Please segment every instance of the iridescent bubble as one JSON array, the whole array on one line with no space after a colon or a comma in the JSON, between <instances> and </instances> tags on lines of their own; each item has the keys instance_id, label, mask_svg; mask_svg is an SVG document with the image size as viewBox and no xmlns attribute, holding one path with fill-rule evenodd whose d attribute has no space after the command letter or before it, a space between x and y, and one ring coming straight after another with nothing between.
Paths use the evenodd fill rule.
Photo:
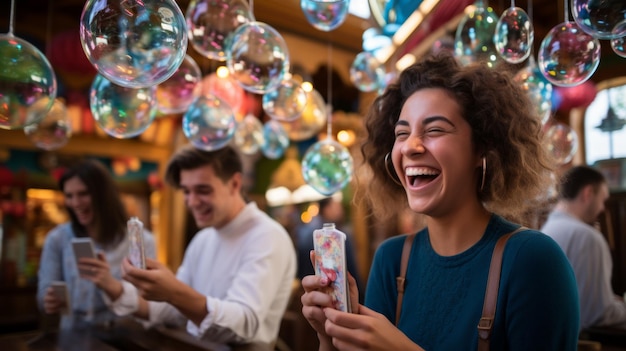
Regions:
<instances>
[{"instance_id":1,"label":"iridescent bubble","mask_svg":"<svg viewBox=\"0 0 626 351\"><path fill-rule=\"evenodd\" d=\"M261 147L265 143L263 126L257 117L251 114L247 114L236 126L233 139L234 139L234 143L242 153L249 155L255 154Z\"/></svg>"},{"instance_id":2,"label":"iridescent bubble","mask_svg":"<svg viewBox=\"0 0 626 351\"><path fill-rule=\"evenodd\" d=\"M191 56L186 55L184 60L173 75L165 81L157 86L156 91L156 100L159 111L165 114L175 114L184 112L201 93L201 85L199 84L202 79L202 75L199 66Z\"/></svg>"},{"instance_id":3,"label":"iridescent bubble","mask_svg":"<svg viewBox=\"0 0 626 351\"><path fill-rule=\"evenodd\" d=\"M349 12L349 0L318 1L312 0L301 0L300 5L305 17L310 24L317 29L323 31L332 31L344 23Z\"/></svg>"},{"instance_id":4,"label":"iridescent bubble","mask_svg":"<svg viewBox=\"0 0 626 351\"><path fill-rule=\"evenodd\" d=\"M284 79L276 89L267 92L263 95L262 102L263 110L272 118L282 121L292 121L300 117L306 106L307 102L307 95L299 82L293 79Z\"/></svg>"},{"instance_id":5,"label":"iridescent bubble","mask_svg":"<svg viewBox=\"0 0 626 351\"><path fill-rule=\"evenodd\" d=\"M385 76L385 70L381 64L371 52L360 52L355 58L350 68L350 80L361 92L369 92L377 90L384 84Z\"/></svg>"},{"instance_id":6,"label":"iridescent bubble","mask_svg":"<svg viewBox=\"0 0 626 351\"><path fill-rule=\"evenodd\" d=\"M235 114L241 111L244 103L245 91L237 82L228 75L225 77L220 77L217 73L212 73L205 77L202 82L202 95L213 95L218 97L230 106Z\"/></svg>"},{"instance_id":7,"label":"iridescent bubble","mask_svg":"<svg viewBox=\"0 0 626 351\"><path fill-rule=\"evenodd\" d=\"M496 25L499 19L495 14L491 7L484 8L482 0L478 0L475 4L475 10L465 15L457 27L455 38L455 55L460 62L466 65L477 61L484 62L490 67L494 67L498 64L500 57L495 47L493 38L495 33Z\"/></svg>"},{"instance_id":8,"label":"iridescent bubble","mask_svg":"<svg viewBox=\"0 0 626 351\"><path fill-rule=\"evenodd\" d=\"M217 150L225 146L232 138L234 134L236 126L236 121L231 107L222 100L215 96L208 95L199 97L190 107L183 117L182 123L183 131L188 140L197 148L209 151Z\"/></svg>"},{"instance_id":9,"label":"iridescent bubble","mask_svg":"<svg viewBox=\"0 0 626 351\"><path fill-rule=\"evenodd\" d=\"M575 131L569 126L560 122L556 122L547 129L544 135L544 144L549 153L553 158L557 165L564 165L571 161L578 149L578 137Z\"/></svg>"},{"instance_id":10,"label":"iridescent bubble","mask_svg":"<svg viewBox=\"0 0 626 351\"><path fill-rule=\"evenodd\" d=\"M269 120L264 124L263 129L265 143L261 146L261 150L264 156L271 159L278 159L284 154L289 145L289 137L286 131L281 124L281 123L275 120Z\"/></svg>"},{"instance_id":11,"label":"iridescent bubble","mask_svg":"<svg viewBox=\"0 0 626 351\"><path fill-rule=\"evenodd\" d=\"M142 88L157 85L168 79L177 69L184 59L187 47L187 30L184 16L174 0L130 1L110 0L88 0L84 6L80 21L80 37L85 54L99 73L117 85L132 88Z\"/></svg>"},{"instance_id":12,"label":"iridescent bubble","mask_svg":"<svg viewBox=\"0 0 626 351\"><path fill-rule=\"evenodd\" d=\"M573 86L581 84L590 78L598 67L600 58L600 42L588 34L581 30L579 26L574 22L564 22L552 28L542 41L538 55L539 67L544 77L554 85L565 86Z\"/></svg>"},{"instance_id":13,"label":"iridescent bubble","mask_svg":"<svg viewBox=\"0 0 626 351\"><path fill-rule=\"evenodd\" d=\"M155 95L156 87L151 87L134 89L117 85L106 79L103 75L97 74L91 87L90 94L90 107L94 118L99 126L108 134L116 138L130 138L139 135L147 129L154 119L157 112L156 99Z\"/></svg>"},{"instance_id":14,"label":"iridescent bubble","mask_svg":"<svg viewBox=\"0 0 626 351\"><path fill-rule=\"evenodd\" d=\"M47 115L57 95L57 81L53 70L49 62L42 52L28 42L9 33L5 35L0 35L0 129L20 129L40 121Z\"/></svg>"},{"instance_id":15,"label":"iridescent bubble","mask_svg":"<svg viewBox=\"0 0 626 351\"><path fill-rule=\"evenodd\" d=\"M285 75L289 70L289 54L287 46L283 38L273 27L261 22L253 21L239 26L228 40L227 49L227 65L231 75L244 89L253 93L262 94L278 87Z\"/></svg>"},{"instance_id":16,"label":"iridescent bubble","mask_svg":"<svg viewBox=\"0 0 626 351\"><path fill-rule=\"evenodd\" d=\"M521 84L522 87L533 104L536 114L541 120L542 124L545 124L550 118L552 111L552 97L553 87L545 78L537 66L534 57L530 56L528 65L520 70L514 77L515 81Z\"/></svg>"},{"instance_id":17,"label":"iridescent bubble","mask_svg":"<svg viewBox=\"0 0 626 351\"><path fill-rule=\"evenodd\" d=\"M326 126L327 116L327 110L325 102L322 96L315 90L307 92L307 104L300 118L297 119L290 122L283 122L282 125L292 141L299 141L306 140L318 134L323 127Z\"/></svg>"},{"instance_id":18,"label":"iridescent bubble","mask_svg":"<svg viewBox=\"0 0 626 351\"><path fill-rule=\"evenodd\" d=\"M53 105L47 115L39 122L24 127L25 134L34 145L41 149L50 151L58 149L64 146L69 140L72 133L71 124L64 101L55 98Z\"/></svg>"},{"instance_id":19,"label":"iridescent bubble","mask_svg":"<svg viewBox=\"0 0 626 351\"><path fill-rule=\"evenodd\" d=\"M626 58L626 37L620 37L622 38L612 39L610 42L612 50L619 56L622 57Z\"/></svg>"},{"instance_id":20,"label":"iridescent bubble","mask_svg":"<svg viewBox=\"0 0 626 351\"><path fill-rule=\"evenodd\" d=\"M623 25L626 21L626 2L622 0L571 0L571 10L575 21L583 31L596 38L601 39L615 39L626 35L626 26Z\"/></svg>"},{"instance_id":21,"label":"iridescent bubble","mask_svg":"<svg viewBox=\"0 0 626 351\"><path fill-rule=\"evenodd\" d=\"M322 194L329 196L342 189L351 179L353 171L353 159L348 149L339 143L331 139L325 139L312 145L305 153L302 160L302 173L306 183Z\"/></svg>"},{"instance_id":22,"label":"iridescent bubble","mask_svg":"<svg viewBox=\"0 0 626 351\"><path fill-rule=\"evenodd\" d=\"M226 38L231 34L241 25L254 19L247 2L240 0L192 0L187 9L186 16L189 39L193 48L201 54L206 57L213 60L222 61L226 61Z\"/></svg>"},{"instance_id":23,"label":"iridescent bubble","mask_svg":"<svg viewBox=\"0 0 626 351\"><path fill-rule=\"evenodd\" d=\"M508 62L516 64L522 62L527 59L531 52L532 45L534 41L534 29L532 23L527 14L524 10L518 7L510 7L502 14L496 25L495 33L493 40L496 48L501 57Z\"/></svg>"}]
</instances>

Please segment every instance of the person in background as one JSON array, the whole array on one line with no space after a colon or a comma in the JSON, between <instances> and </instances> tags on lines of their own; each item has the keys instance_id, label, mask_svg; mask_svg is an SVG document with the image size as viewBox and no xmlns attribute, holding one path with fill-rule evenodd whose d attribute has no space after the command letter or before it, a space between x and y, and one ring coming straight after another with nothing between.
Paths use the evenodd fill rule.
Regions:
<instances>
[{"instance_id":1,"label":"person in background","mask_svg":"<svg viewBox=\"0 0 626 351\"><path fill-rule=\"evenodd\" d=\"M332 309L331 297L323 290L329 282L321 277L308 276L303 279L302 313L317 332L321 350L477 350L479 340L478 326L481 318L492 252L499 238L520 228L513 220L523 212L529 201L545 191L551 170L550 161L541 143L541 125L525 93L506 71L490 69L484 63L462 66L451 55L428 56L408 68L375 101L366 118L367 137L361 148L366 170L354 174L368 176L358 179L362 196L379 216L396 214L407 206L426 217L426 228L417 232L410 247L403 301L396 324L397 284L405 236L392 237L381 244L376 251L368 280L364 305L357 304L355 293L351 297L354 314ZM543 233L526 228L509 239L504 250L497 303L489 341L492 350L577 350L579 310L575 278L569 262L555 241ZM351 292L357 288L351 279Z\"/></svg>"},{"instance_id":2,"label":"person in background","mask_svg":"<svg viewBox=\"0 0 626 351\"><path fill-rule=\"evenodd\" d=\"M566 171L562 176L559 187L559 197L558 201L541 230L554 239L564 251L574 270L578 287L581 316L580 328L583 329L594 326L614 326L626 329L626 306L623 297L617 295L612 291L611 280L613 264L612 257L608 244L604 236L593 226L604 209L604 204L609 197L609 190L604 174L588 166L575 166Z\"/></svg>"},{"instance_id":3,"label":"person in background","mask_svg":"<svg viewBox=\"0 0 626 351\"><path fill-rule=\"evenodd\" d=\"M351 231L349 227L345 222L345 212L342 203L333 197L328 197L319 201L319 213L309 222L298 227L296 233L298 265L298 278L301 279L308 275L313 275L315 272L310 260L310 253L313 248L313 231L322 228L324 223L335 223L337 229L346 234L346 261L347 269L356 280L359 291L363 291L356 258Z\"/></svg>"},{"instance_id":4,"label":"person in background","mask_svg":"<svg viewBox=\"0 0 626 351\"><path fill-rule=\"evenodd\" d=\"M59 179L59 189L64 193L65 205L70 217L70 222L58 225L47 234L42 252L38 275L38 287L37 300L41 310L48 314L57 314L66 307L70 307L69 313L61 316L60 328L79 328L106 323L118 318L105 304L104 297L106 293L103 289L110 287L121 287L121 264L129 250L129 242L126 238L127 215L114 181L106 167L96 160L86 159L66 169ZM72 245L72 238L87 237L92 239L98 257L93 259L83 258L77 266ZM50 285L54 281L66 282L71 306L64 306L54 293ZM155 258L155 245L153 236L145 230L143 236L146 257ZM78 270L89 273L82 275Z\"/></svg>"},{"instance_id":5,"label":"person in background","mask_svg":"<svg viewBox=\"0 0 626 351\"><path fill-rule=\"evenodd\" d=\"M183 260L175 275L161 263L147 259L145 270L133 267L128 260L124 260L125 280L122 293L109 296L111 308L121 315L131 314L145 321L146 326L163 323L186 326L187 332L200 339L222 344L273 343L277 337L282 317L289 301L296 272L296 254L291 238L282 226L258 208L254 202L247 203L242 193L242 162L235 150L229 146L213 151L206 151L187 146L177 151L167 166L166 181L182 190L186 204L200 230L193 238L185 252Z\"/></svg>"}]
</instances>

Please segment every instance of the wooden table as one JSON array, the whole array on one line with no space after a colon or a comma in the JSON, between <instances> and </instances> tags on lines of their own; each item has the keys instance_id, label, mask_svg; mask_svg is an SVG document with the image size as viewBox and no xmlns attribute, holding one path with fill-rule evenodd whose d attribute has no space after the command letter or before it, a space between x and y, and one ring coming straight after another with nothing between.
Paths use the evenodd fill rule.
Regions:
<instances>
[{"instance_id":1,"label":"wooden table","mask_svg":"<svg viewBox=\"0 0 626 351\"><path fill-rule=\"evenodd\" d=\"M45 333L29 333L17 334L0 337L0 350L23 351L117 351L241 351L271 351L270 347L264 344L253 344L232 346L220 344L213 344L195 339L183 331L162 327L146 329L131 319L120 321L109 327L101 327L85 330L67 330Z\"/></svg>"}]
</instances>

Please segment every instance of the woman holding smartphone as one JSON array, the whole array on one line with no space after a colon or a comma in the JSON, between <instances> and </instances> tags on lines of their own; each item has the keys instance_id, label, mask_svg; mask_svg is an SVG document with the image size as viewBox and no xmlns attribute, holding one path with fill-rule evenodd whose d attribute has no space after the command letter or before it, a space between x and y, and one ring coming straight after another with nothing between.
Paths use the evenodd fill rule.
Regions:
<instances>
[{"instance_id":1,"label":"woman holding smartphone","mask_svg":"<svg viewBox=\"0 0 626 351\"><path fill-rule=\"evenodd\" d=\"M70 217L70 221L57 226L48 233L41 256L38 278L38 291L37 298L40 309L49 314L56 314L65 310L69 311L62 315L60 328L77 328L106 323L118 317L106 307L103 297L104 291L99 290L117 289L121 290L121 262L129 253L129 243L126 239L126 230L128 217L113 179L108 171L100 162L93 160L83 160L67 169L59 179L59 188L64 193L66 207ZM77 238L90 238L96 253L96 258L76 257L72 242ZM155 257L155 246L153 236L144 230L143 239L146 257ZM56 292L63 281L66 285L68 293L69 303L65 304Z\"/></svg>"}]
</instances>

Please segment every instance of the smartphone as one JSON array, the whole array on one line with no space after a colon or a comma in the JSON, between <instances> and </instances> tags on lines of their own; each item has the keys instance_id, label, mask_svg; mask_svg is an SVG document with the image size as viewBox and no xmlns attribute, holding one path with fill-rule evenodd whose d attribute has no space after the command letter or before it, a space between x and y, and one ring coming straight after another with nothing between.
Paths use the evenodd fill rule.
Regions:
<instances>
[{"instance_id":1,"label":"smartphone","mask_svg":"<svg viewBox=\"0 0 626 351\"><path fill-rule=\"evenodd\" d=\"M331 295L333 302L335 308L345 312L351 312L348 284L346 262L346 234L336 229L334 223L325 223L322 229L315 230L313 234L315 257L314 268L317 276L326 277L329 281L329 289L328 293Z\"/></svg>"},{"instance_id":2,"label":"smartphone","mask_svg":"<svg viewBox=\"0 0 626 351\"><path fill-rule=\"evenodd\" d=\"M143 238L143 224L137 217L133 217L127 221L127 234L129 242L129 254L128 256L131 263L136 267L143 269L146 267L145 262L145 256Z\"/></svg>"},{"instance_id":3,"label":"smartphone","mask_svg":"<svg viewBox=\"0 0 626 351\"><path fill-rule=\"evenodd\" d=\"M83 257L97 258L96 257L95 249L91 238L86 238L82 237L80 238L76 238L72 239L72 246L77 266L78 264L78 260ZM91 273L88 271L80 271L81 274L89 275Z\"/></svg>"},{"instance_id":4,"label":"smartphone","mask_svg":"<svg viewBox=\"0 0 626 351\"><path fill-rule=\"evenodd\" d=\"M70 301L66 283L63 281L53 281L50 285L56 298L62 303L62 307L60 311L61 314L69 314L70 307L69 303Z\"/></svg>"}]
</instances>

